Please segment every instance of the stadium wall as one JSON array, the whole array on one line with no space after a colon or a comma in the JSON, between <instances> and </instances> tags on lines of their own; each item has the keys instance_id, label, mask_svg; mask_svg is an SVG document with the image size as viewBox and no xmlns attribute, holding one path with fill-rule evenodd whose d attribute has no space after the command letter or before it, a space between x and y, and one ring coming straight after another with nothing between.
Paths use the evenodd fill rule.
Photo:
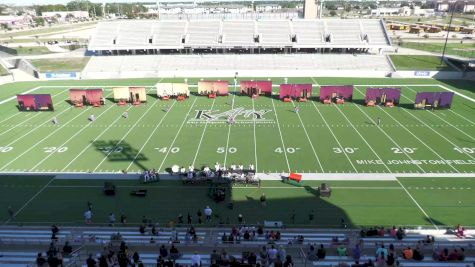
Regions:
<instances>
[{"instance_id":1,"label":"stadium wall","mask_svg":"<svg viewBox=\"0 0 475 267\"><path fill-rule=\"evenodd\" d=\"M475 76L475 72L468 72L448 71L396 71L391 74L391 77L396 78L423 78L446 79L466 79L470 77L474 77Z\"/></svg>"}]
</instances>

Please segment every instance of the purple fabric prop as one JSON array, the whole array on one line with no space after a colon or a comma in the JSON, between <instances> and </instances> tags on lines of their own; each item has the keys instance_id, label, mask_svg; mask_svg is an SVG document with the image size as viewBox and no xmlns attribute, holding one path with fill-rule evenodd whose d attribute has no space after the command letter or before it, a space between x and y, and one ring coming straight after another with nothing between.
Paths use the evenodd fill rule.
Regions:
<instances>
[{"instance_id":1,"label":"purple fabric prop","mask_svg":"<svg viewBox=\"0 0 475 267\"><path fill-rule=\"evenodd\" d=\"M400 100L401 90L400 88L368 88L366 92L365 102L367 103L368 101L373 100L371 101L376 101L377 105L381 103L381 99L384 94L386 95L386 102L393 102L397 104Z\"/></svg>"},{"instance_id":2,"label":"purple fabric prop","mask_svg":"<svg viewBox=\"0 0 475 267\"><path fill-rule=\"evenodd\" d=\"M27 94L23 95L17 95L17 99L19 106L21 102L24 109L25 110L32 110L36 111L42 109L46 109L51 110L53 109L53 105L51 96L48 94Z\"/></svg>"},{"instance_id":3,"label":"purple fabric prop","mask_svg":"<svg viewBox=\"0 0 475 267\"><path fill-rule=\"evenodd\" d=\"M321 86L320 91L320 100L322 101L325 99L331 99L335 92L336 96L342 97L346 100L352 100L354 86L352 85L345 85L343 86Z\"/></svg>"},{"instance_id":4,"label":"purple fabric prop","mask_svg":"<svg viewBox=\"0 0 475 267\"><path fill-rule=\"evenodd\" d=\"M272 92L272 81L241 81L240 84L241 89L241 93L247 93L247 89L250 88L256 88L262 94L271 94Z\"/></svg>"},{"instance_id":5,"label":"purple fabric prop","mask_svg":"<svg viewBox=\"0 0 475 267\"><path fill-rule=\"evenodd\" d=\"M281 84L280 87L280 99L282 99L286 97L297 98L310 98L312 95L312 84Z\"/></svg>"},{"instance_id":6,"label":"purple fabric prop","mask_svg":"<svg viewBox=\"0 0 475 267\"><path fill-rule=\"evenodd\" d=\"M453 100L454 93L452 92L418 92L416 95L415 105L420 104L425 100L425 104L428 105L433 105L437 100L438 102L438 107L443 108L450 108Z\"/></svg>"}]
</instances>

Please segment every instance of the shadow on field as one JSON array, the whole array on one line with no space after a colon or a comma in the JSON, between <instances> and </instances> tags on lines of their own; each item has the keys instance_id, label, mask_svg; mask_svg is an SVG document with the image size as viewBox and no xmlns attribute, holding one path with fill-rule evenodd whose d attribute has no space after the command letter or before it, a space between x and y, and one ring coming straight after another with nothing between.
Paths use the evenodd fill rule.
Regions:
<instances>
[{"instance_id":1,"label":"shadow on field","mask_svg":"<svg viewBox=\"0 0 475 267\"><path fill-rule=\"evenodd\" d=\"M139 153L139 150L133 147L126 142L117 140L113 140L105 141L103 140L93 141L92 143L96 150L104 154L108 161L112 162L117 161L132 162L142 170L150 169L140 163L144 161L148 161L148 159L143 153Z\"/></svg>"}]
</instances>

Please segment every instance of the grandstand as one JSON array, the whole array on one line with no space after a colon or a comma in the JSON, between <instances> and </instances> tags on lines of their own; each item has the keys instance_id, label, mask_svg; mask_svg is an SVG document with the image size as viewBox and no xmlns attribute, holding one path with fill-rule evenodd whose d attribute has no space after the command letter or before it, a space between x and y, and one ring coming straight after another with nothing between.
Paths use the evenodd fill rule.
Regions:
<instances>
[{"instance_id":1,"label":"grandstand","mask_svg":"<svg viewBox=\"0 0 475 267\"><path fill-rule=\"evenodd\" d=\"M99 23L95 32L91 38L88 49L101 55L106 54L149 54L179 52L212 52L219 51L223 48L230 50L250 49L249 52L260 53L283 49L287 52L291 52L299 48L313 49L315 51L331 51L337 49L342 52L365 52L371 49L379 50L390 48L391 42L387 35L383 21L371 19L349 20L294 20L193 20L185 21L181 20L131 21L116 21Z\"/></svg>"}]
</instances>

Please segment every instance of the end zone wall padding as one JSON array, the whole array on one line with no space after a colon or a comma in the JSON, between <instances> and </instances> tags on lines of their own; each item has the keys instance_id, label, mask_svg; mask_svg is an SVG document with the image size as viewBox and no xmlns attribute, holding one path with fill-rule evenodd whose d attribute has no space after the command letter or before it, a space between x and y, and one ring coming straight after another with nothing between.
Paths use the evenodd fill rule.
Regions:
<instances>
[{"instance_id":1,"label":"end zone wall padding","mask_svg":"<svg viewBox=\"0 0 475 267\"><path fill-rule=\"evenodd\" d=\"M83 103L83 98L86 97L86 90L82 89L70 89L69 91L70 97L70 101L73 103Z\"/></svg>"},{"instance_id":2,"label":"end zone wall padding","mask_svg":"<svg viewBox=\"0 0 475 267\"><path fill-rule=\"evenodd\" d=\"M390 102L399 103L400 100L401 90L400 88L367 88L366 92L365 101L367 104L369 100L374 101L376 101L377 104L381 103L382 98L385 94L386 102Z\"/></svg>"},{"instance_id":3,"label":"end zone wall padding","mask_svg":"<svg viewBox=\"0 0 475 267\"><path fill-rule=\"evenodd\" d=\"M189 96L190 93L188 84L184 83L158 83L154 86L156 86L157 92L157 96L162 97L166 95L170 96L185 95Z\"/></svg>"},{"instance_id":4,"label":"end zone wall padding","mask_svg":"<svg viewBox=\"0 0 475 267\"><path fill-rule=\"evenodd\" d=\"M437 100L438 102L438 107L445 108L450 108L452 104L454 93L452 92L417 92L416 97L415 104L419 104L423 102L425 100L426 105L433 105Z\"/></svg>"},{"instance_id":5,"label":"end zone wall padding","mask_svg":"<svg viewBox=\"0 0 475 267\"><path fill-rule=\"evenodd\" d=\"M272 93L272 81L241 81L240 83L241 93L245 94L249 94L248 89L252 88L256 88L258 94L262 94L269 95Z\"/></svg>"},{"instance_id":6,"label":"end zone wall padding","mask_svg":"<svg viewBox=\"0 0 475 267\"><path fill-rule=\"evenodd\" d=\"M146 92L145 87L129 87L129 93L133 95L134 100L138 100L141 102L146 102L147 96ZM136 95L138 94L138 99L136 99Z\"/></svg>"},{"instance_id":7,"label":"end zone wall padding","mask_svg":"<svg viewBox=\"0 0 475 267\"><path fill-rule=\"evenodd\" d=\"M206 94L211 92L215 93L219 95L228 95L228 81L199 81L198 84L198 93L201 94Z\"/></svg>"},{"instance_id":8,"label":"end zone wall padding","mask_svg":"<svg viewBox=\"0 0 475 267\"><path fill-rule=\"evenodd\" d=\"M322 101L326 99L331 99L334 94L335 94L340 97L342 97L346 100L352 100L353 93L354 87L353 85L345 85L341 86L321 86L320 91L320 100Z\"/></svg>"},{"instance_id":9,"label":"end zone wall padding","mask_svg":"<svg viewBox=\"0 0 475 267\"><path fill-rule=\"evenodd\" d=\"M130 97L129 92L129 88L127 87L114 87L113 90L114 100L128 100Z\"/></svg>"},{"instance_id":10,"label":"end zone wall padding","mask_svg":"<svg viewBox=\"0 0 475 267\"><path fill-rule=\"evenodd\" d=\"M281 99L286 97L299 98L310 98L312 95L312 84L282 84L281 83L280 88L279 96Z\"/></svg>"},{"instance_id":11,"label":"end zone wall padding","mask_svg":"<svg viewBox=\"0 0 475 267\"><path fill-rule=\"evenodd\" d=\"M101 89L90 89L86 90L86 95L87 101L91 104L100 104L101 101L103 97L103 90Z\"/></svg>"}]
</instances>

